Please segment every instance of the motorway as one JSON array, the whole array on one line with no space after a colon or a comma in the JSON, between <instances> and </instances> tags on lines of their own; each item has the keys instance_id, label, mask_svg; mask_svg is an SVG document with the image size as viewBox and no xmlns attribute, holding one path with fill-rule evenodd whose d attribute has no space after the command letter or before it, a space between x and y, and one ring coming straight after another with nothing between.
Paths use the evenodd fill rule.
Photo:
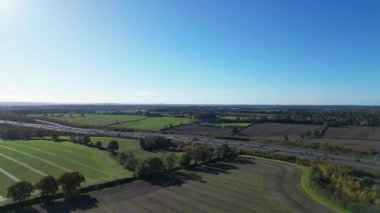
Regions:
<instances>
[{"instance_id":1,"label":"motorway","mask_svg":"<svg viewBox=\"0 0 380 213\"><path fill-rule=\"evenodd\" d=\"M161 136L170 138L174 141L177 141L191 143L200 143L214 145L216 146L225 143L231 146L235 146L242 149L252 149L264 152L274 152L286 155L295 156L301 156L312 159L327 160L331 160L338 163L351 165L357 167L373 169L380 169L380 161L377 161L365 159L359 159L353 156L345 155L332 154L328 152L320 151L309 149L294 147L276 145L264 144L260 143L243 141L219 139L208 137L195 135L175 134L149 133L150 132L126 132L107 130L83 128L72 127L46 121L40 120L35 120L39 123L29 123L19 122L0 120L0 124L11 125L25 127L59 131L62 132L67 132L91 135L99 135L114 136L135 138L139 139L148 136Z\"/></svg>"}]
</instances>

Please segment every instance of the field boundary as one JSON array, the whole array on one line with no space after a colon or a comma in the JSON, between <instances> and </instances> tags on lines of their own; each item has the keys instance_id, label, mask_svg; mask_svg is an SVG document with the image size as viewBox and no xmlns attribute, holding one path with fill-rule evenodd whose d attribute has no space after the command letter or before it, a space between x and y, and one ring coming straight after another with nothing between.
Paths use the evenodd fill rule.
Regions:
<instances>
[{"instance_id":1,"label":"field boundary","mask_svg":"<svg viewBox=\"0 0 380 213\"><path fill-rule=\"evenodd\" d=\"M240 155L240 157L247 158L258 159L275 162L290 165L295 167L301 170L302 171L301 180L300 184L304 191L311 197L321 204L337 212L347 213L351 212L339 206L335 203L324 196L323 196L319 194L311 187L310 182L310 177L311 171L310 167L309 167L288 162L279 160L260 157L253 156L249 155Z\"/></svg>"}]
</instances>

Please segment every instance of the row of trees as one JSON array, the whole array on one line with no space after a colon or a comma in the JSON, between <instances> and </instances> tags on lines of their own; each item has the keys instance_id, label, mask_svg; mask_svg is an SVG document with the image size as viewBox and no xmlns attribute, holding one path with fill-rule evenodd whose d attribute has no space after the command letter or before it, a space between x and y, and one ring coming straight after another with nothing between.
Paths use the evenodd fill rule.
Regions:
<instances>
[{"instance_id":1,"label":"row of trees","mask_svg":"<svg viewBox=\"0 0 380 213\"><path fill-rule=\"evenodd\" d=\"M104 147L102 142L100 141L96 141L98 142L94 143L91 141L91 137L88 135L75 135L71 136L71 141L73 141L73 142L91 147L95 147L102 150L107 150L113 154L116 155L117 152L119 148L119 145L118 141L114 140L112 140L108 143L107 147Z\"/></svg>"},{"instance_id":2,"label":"row of trees","mask_svg":"<svg viewBox=\"0 0 380 213\"><path fill-rule=\"evenodd\" d=\"M28 128L13 126L4 125L0 125L0 138L7 140L29 140L34 137L41 137L48 136L52 135L53 131L47 130L38 129Z\"/></svg>"},{"instance_id":3,"label":"row of trees","mask_svg":"<svg viewBox=\"0 0 380 213\"><path fill-rule=\"evenodd\" d=\"M54 194L59 190L59 186L61 186L62 190L66 197L72 196L78 193L78 190L83 182L85 181L85 177L77 172L69 172L63 174L57 179L50 175L42 178L37 184L33 185L32 183L25 181L21 181L13 185L7 189L8 192L6 196L14 201L22 201L30 197L32 193L36 190L40 190L40 194L45 197L50 196Z\"/></svg>"},{"instance_id":4,"label":"row of trees","mask_svg":"<svg viewBox=\"0 0 380 213\"><path fill-rule=\"evenodd\" d=\"M224 144L216 148L209 145L203 144L189 145L191 144L184 144L180 146L185 153L180 158L174 153L169 154L162 157L161 158L157 157L148 158L144 160L141 160L135 157L134 153L125 151L119 153L117 158L119 162L127 169L133 172L136 176L141 177L146 177L155 174L165 172L170 173L175 167L179 166L183 168L188 168L192 163L195 165L209 161L213 159L221 159L229 157L233 158L238 155L238 149L233 149L226 144Z\"/></svg>"},{"instance_id":5,"label":"row of trees","mask_svg":"<svg viewBox=\"0 0 380 213\"><path fill-rule=\"evenodd\" d=\"M124 151L118 154L118 161L127 169L133 172L136 176L143 177L163 172L168 172L168 173L177 165L178 161L178 157L173 153L164 156L160 158L158 157L146 158L148 159L142 160L136 158L133 152L128 152Z\"/></svg>"}]
</instances>

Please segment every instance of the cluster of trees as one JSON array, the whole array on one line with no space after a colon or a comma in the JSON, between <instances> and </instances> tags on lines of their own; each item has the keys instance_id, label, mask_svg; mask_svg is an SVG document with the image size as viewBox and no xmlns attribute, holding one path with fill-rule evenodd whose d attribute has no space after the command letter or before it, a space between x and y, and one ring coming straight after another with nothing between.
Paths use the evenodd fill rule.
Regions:
<instances>
[{"instance_id":1,"label":"cluster of trees","mask_svg":"<svg viewBox=\"0 0 380 213\"><path fill-rule=\"evenodd\" d=\"M41 179L37 184L33 185L32 183L25 181L21 181L11 186L7 190L7 196L8 198L19 202L25 200L30 197L32 193L36 190L40 190L40 194L44 197L54 195L59 189L60 185L62 190L66 197L69 197L77 194L81 185L85 180L84 176L77 172L68 172L63 174L57 179L52 176L46 176Z\"/></svg>"},{"instance_id":2,"label":"cluster of trees","mask_svg":"<svg viewBox=\"0 0 380 213\"><path fill-rule=\"evenodd\" d=\"M212 122L217 120L217 115L214 111L210 110L201 110L203 111L198 111L194 112L193 117L194 119L203 121L207 121Z\"/></svg>"},{"instance_id":3,"label":"cluster of trees","mask_svg":"<svg viewBox=\"0 0 380 213\"><path fill-rule=\"evenodd\" d=\"M136 158L133 152L131 152L123 151L119 153L117 157L119 163L121 164L127 169L133 172L135 171L136 167L139 163L139 159Z\"/></svg>"},{"instance_id":4,"label":"cluster of trees","mask_svg":"<svg viewBox=\"0 0 380 213\"><path fill-rule=\"evenodd\" d=\"M183 168L188 168L193 161L196 166L198 163L202 163L213 159L217 159L234 158L238 156L238 151L235 147L233 148L232 148L226 144L222 144L221 146L215 148L209 145L203 144L193 144L195 145L190 145L184 148L185 153L181 158L179 162L180 166Z\"/></svg>"},{"instance_id":5,"label":"cluster of trees","mask_svg":"<svg viewBox=\"0 0 380 213\"><path fill-rule=\"evenodd\" d=\"M349 166L336 164L332 162L321 162L316 164L312 168L312 181L321 188L329 192L333 199L337 199L343 202L343 207L352 206L356 206L355 210L362 205L373 204L380 207L380 186L373 174L360 170L356 170Z\"/></svg>"},{"instance_id":6,"label":"cluster of trees","mask_svg":"<svg viewBox=\"0 0 380 213\"><path fill-rule=\"evenodd\" d=\"M135 176L142 177L149 177L149 176L161 173L164 171L164 165L162 160L158 157L152 157L139 162L136 166L135 171Z\"/></svg>"},{"instance_id":7,"label":"cluster of trees","mask_svg":"<svg viewBox=\"0 0 380 213\"><path fill-rule=\"evenodd\" d=\"M190 144L180 146L182 151L186 153L179 158L175 153L168 154L162 157L158 157L148 158L144 160L141 160L135 157L134 153L125 151L119 153L117 158L119 162L127 169L133 172L136 176L141 177L145 177L159 173L165 172L170 173L173 169L179 165L182 168L188 168L192 163L196 165L202 163L215 159L234 158L238 156L238 151L236 148L232 148L225 144L215 148L209 145L201 144L190 145Z\"/></svg>"},{"instance_id":8,"label":"cluster of trees","mask_svg":"<svg viewBox=\"0 0 380 213\"><path fill-rule=\"evenodd\" d=\"M240 110L240 114L248 116L250 121L257 123L274 122L280 123L301 124L315 124L322 125L327 122L329 123L329 126L341 126L346 125L369 126L380 126L380 109L340 109L338 108L333 110L319 109L293 109L263 110ZM221 121L226 123L235 122L239 120L232 121L224 120L217 119ZM216 114L221 115L224 113L222 112L216 112ZM227 114L231 115L231 111Z\"/></svg>"},{"instance_id":9,"label":"cluster of trees","mask_svg":"<svg viewBox=\"0 0 380 213\"><path fill-rule=\"evenodd\" d=\"M152 151L157 150L167 150L171 148L174 148L174 143L172 143L172 140L164 137L158 136L150 136L148 137L147 137L140 139L140 147L144 150Z\"/></svg>"},{"instance_id":10,"label":"cluster of trees","mask_svg":"<svg viewBox=\"0 0 380 213\"><path fill-rule=\"evenodd\" d=\"M241 115L246 117L245 121L259 123L271 122L295 124L313 124L322 125L327 122L328 122L330 126L355 125L364 126L380 126L380 111L377 109L340 109L338 108L333 110L319 109L270 109L266 110L248 109L239 109L237 112L236 109L201 109L193 111L194 118L202 122L206 121L216 123L230 123L241 122ZM224 115L236 116L236 119L224 119L219 116ZM323 130L318 133L314 132L311 132L310 136L316 136L322 134L323 136Z\"/></svg>"},{"instance_id":11,"label":"cluster of trees","mask_svg":"<svg viewBox=\"0 0 380 213\"><path fill-rule=\"evenodd\" d=\"M362 110L346 109L324 110L299 110L294 109L284 113L276 119L280 119L284 122L291 122L305 123L322 124L328 122L330 126L354 125L363 126L380 126L380 111L376 110L360 109Z\"/></svg>"},{"instance_id":12,"label":"cluster of trees","mask_svg":"<svg viewBox=\"0 0 380 213\"><path fill-rule=\"evenodd\" d=\"M11 110L13 111L1 110L0 111L0 120L6 120L20 122L28 122L32 123L34 122L34 118L29 117L26 115L17 111ZM14 108L13 106L12 108Z\"/></svg>"},{"instance_id":13,"label":"cluster of trees","mask_svg":"<svg viewBox=\"0 0 380 213\"><path fill-rule=\"evenodd\" d=\"M85 145L93 145L91 141L91 137L88 135L72 135L70 138L72 142Z\"/></svg>"},{"instance_id":14,"label":"cluster of trees","mask_svg":"<svg viewBox=\"0 0 380 213\"><path fill-rule=\"evenodd\" d=\"M20 127L16 126L0 125L0 138L7 140L29 140L33 138L34 137L41 137L48 136L52 135L53 131L39 129Z\"/></svg>"},{"instance_id":15,"label":"cluster of trees","mask_svg":"<svg viewBox=\"0 0 380 213\"><path fill-rule=\"evenodd\" d=\"M178 163L178 157L173 153L160 158L159 157L155 157L149 158L142 160L136 158L133 152L128 152L124 151L118 154L118 161L127 169L133 172L134 172L135 176L141 177L145 177L164 172L170 173L175 167Z\"/></svg>"}]
</instances>

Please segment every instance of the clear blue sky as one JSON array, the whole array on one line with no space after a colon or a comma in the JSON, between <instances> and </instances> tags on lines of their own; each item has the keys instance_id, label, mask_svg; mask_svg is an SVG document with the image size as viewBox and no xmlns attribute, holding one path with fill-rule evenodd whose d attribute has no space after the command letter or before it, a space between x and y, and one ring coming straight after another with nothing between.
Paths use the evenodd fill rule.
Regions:
<instances>
[{"instance_id":1,"label":"clear blue sky","mask_svg":"<svg viewBox=\"0 0 380 213\"><path fill-rule=\"evenodd\" d=\"M137 0L133 1L83 0L0 0L0 101L24 101L78 103L151 103L214 104L355 104L380 105L380 1L356 0L280 0Z\"/></svg>"}]
</instances>

